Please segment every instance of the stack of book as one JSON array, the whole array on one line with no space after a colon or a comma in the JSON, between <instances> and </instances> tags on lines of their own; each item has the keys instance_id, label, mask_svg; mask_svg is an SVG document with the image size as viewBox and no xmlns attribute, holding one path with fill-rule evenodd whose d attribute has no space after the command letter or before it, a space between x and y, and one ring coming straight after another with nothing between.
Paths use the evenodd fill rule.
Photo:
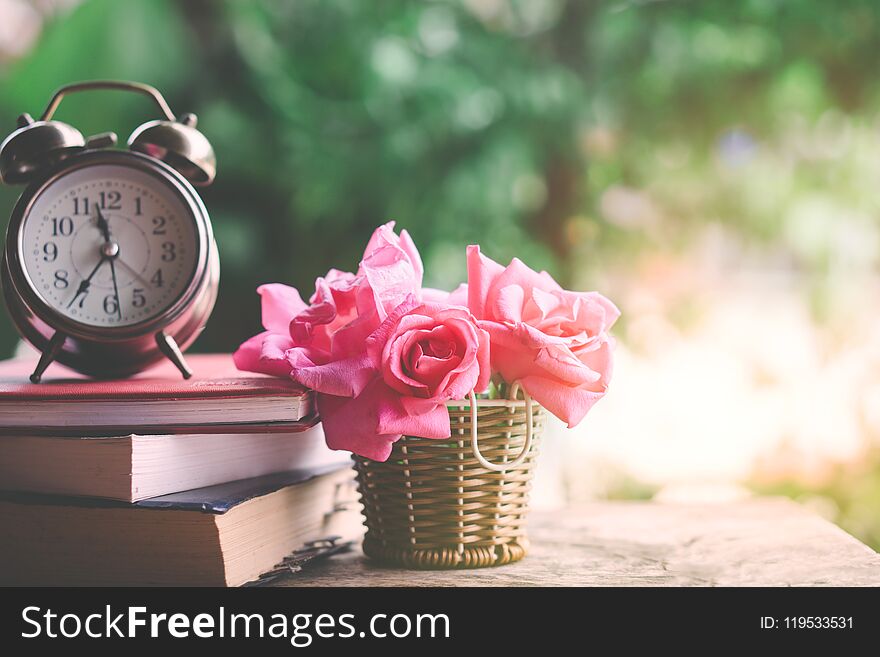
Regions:
<instances>
[{"instance_id":1,"label":"stack of book","mask_svg":"<svg viewBox=\"0 0 880 657\"><path fill-rule=\"evenodd\" d=\"M0 585L240 585L258 578L298 549L334 535L353 538L359 527L349 455L327 449L310 392L291 382L236 371L228 355L199 355L188 358L197 376L185 382L170 365L123 381L91 381L58 367L37 384L27 382L34 363L17 360L0 362Z\"/></svg>"}]
</instances>

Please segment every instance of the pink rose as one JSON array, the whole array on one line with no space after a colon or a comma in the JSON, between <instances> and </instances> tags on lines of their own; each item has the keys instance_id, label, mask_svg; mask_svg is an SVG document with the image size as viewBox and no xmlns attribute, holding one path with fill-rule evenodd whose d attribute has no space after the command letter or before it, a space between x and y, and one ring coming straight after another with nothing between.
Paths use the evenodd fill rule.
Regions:
<instances>
[{"instance_id":1,"label":"pink rose","mask_svg":"<svg viewBox=\"0 0 880 657\"><path fill-rule=\"evenodd\" d=\"M383 321L388 314L410 296L420 298L423 268L419 253L406 230L401 231L399 236L394 233L394 222L388 222L375 230L368 243L356 274L331 269L325 277L316 280L315 292L311 298L309 307L290 319L289 332L296 346L317 350L326 355L322 360L334 360L351 356L363 351L363 339Z\"/></svg>"},{"instance_id":2,"label":"pink rose","mask_svg":"<svg viewBox=\"0 0 880 657\"><path fill-rule=\"evenodd\" d=\"M380 320L384 320L386 316L410 296L420 299L424 271L420 255L407 230L402 230L399 236L394 233L395 222L391 221L376 229L366 247L358 272L372 291Z\"/></svg>"},{"instance_id":3,"label":"pink rose","mask_svg":"<svg viewBox=\"0 0 880 657\"><path fill-rule=\"evenodd\" d=\"M316 280L315 291L306 306L295 288L277 284L260 286L264 332L245 342L233 356L238 368L293 378L318 393L318 404L329 446L381 460L387 459L392 444L403 434L443 438L451 435L446 400L463 398L472 390L485 390L490 377L488 333L480 328L465 307L468 293L464 285L451 294L429 289L424 295L433 301L422 303L422 261L406 230L396 236L393 221L375 230L356 274L335 270Z\"/></svg>"},{"instance_id":4,"label":"pink rose","mask_svg":"<svg viewBox=\"0 0 880 657\"><path fill-rule=\"evenodd\" d=\"M275 376L289 376L290 368L286 354L294 345L288 329L291 319L307 308L296 289L282 284L266 284L258 287L257 291L261 298L262 314L262 323L265 331L244 342L233 355L234 363L238 369L263 373Z\"/></svg>"},{"instance_id":5,"label":"pink rose","mask_svg":"<svg viewBox=\"0 0 880 657\"><path fill-rule=\"evenodd\" d=\"M446 403L486 389L493 369L509 382L519 381L535 400L574 427L606 390L611 373L613 340L607 332L620 313L611 302L599 294L564 291L546 272L536 273L515 258L507 268L481 255L477 246L468 248L468 282L451 293L422 288L423 268L420 256L406 231L395 235L393 221L375 230L356 273L333 270L315 282L315 291L306 305L295 288L277 284L260 286L264 332L245 342L233 355L238 368L289 377L315 390L328 444L335 449L347 449L376 460L387 460L392 444L404 434L429 438L447 438L451 434Z\"/></svg>"},{"instance_id":6,"label":"pink rose","mask_svg":"<svg viewBox=\"0 0 880 657\"><path fill-rule=\"evenodd\" d=\"M358 295L361 280L352 273L331 269L325 276L316 279L314 293L310 299L310 305L289 317L285 329L298 346L306 346L329 354L333 351L332 338L337 331L358 317Z\"/></svg>"},{"instance_id":7,"label":"pink rose","mask_svg":"<svg viewBox=\"0 0 880 657\"><path fill-rule=\"evenodd\" d=\"M482 391L487 387L491 373L489 363L489 337L465 308L429 303L420 304L411 296L389 315L379 328L366 339L366 353L374 374L360 392L353 396L319 395L319 408L329 445L336 449L346 449L375 460L386 460L393 444L403 434L431 438L449 438L450 422L446 402L453 399L464 399L471 390ZM323 389L339 388L341 381L325 380L319 383ZM347 374L340 372L332 375L333 379Z\"/></svg>"},{"instance_id":8,"label":"pink rose","mask_svg":"<svg viewBox=\"0 0 880 657\"><path fill-rule=\"evenodd\" d=\"M596 292L580 293L563 290L546 272L537 273L516 258L506 268L481 254L478 246L469 246L467 251L469 308L481 326L490 333L492 367L508 382L520 381L525 390L538 402L571 427L579 423L593 405L605 394L612 371L612 352L614 343L608 331L620 314L614 304Z\"/></svg>"},{"instance_id":9,"label":"pink rose","mask_svg":"<svg viewBox=\"0 0 880 657\"><path fill-rule=\"evenodd\" d=\"M359 390L363 382L358 373L363 357L363 340L384 320L388 313L410 295L420 296L423 268L420 255L405 229L399 236L393 232L394 222L390 222L376 229L367 245L357 274L332 269L323 277L316 280L314 293L306 306L295 288L280 284L264 285L257 289L261 297L264 332L245 342L232 356L239 369L283 376L291 374L292 367L303 369L301 380L308 386L314 377L313 368L339 362L354 377L347 391Z\"/></svg>"},{"instance_id":10,"label":"pink rose","mask_svg":"<svg viewBox=\"0 0 880 657\"><path fill-rule=\"evenodd\" d=\"M310 301L311 305L292 318L289 326L293 345L286 353L291 378L320 393L349 397L359 395L371 379L372 369L364 347L367 338L395 308L407 299L420 297L423 268L420 256L407 231L403 230L399 236L393 232L394 222L390 222L374 230L356 274L334 270L316 281L316 290Z\"/></svg>"},{"instance_id":11,"label":"pink rose","mask_svg":"<svg viewBox=\"0 0 880 657\"><path fill-rule=\"evenodd\" d=\"M405 398L410 397L414 400L427 400L432 403L464 398L472 389L482 390L487 387L490 373L489 368L488 334L477 326L475 320L465 308L435 304L422 304L412 309L405 303L374 333L366 341L367 353L374 367L380 372L385 383Z\"/></svg>"}]
</instances>

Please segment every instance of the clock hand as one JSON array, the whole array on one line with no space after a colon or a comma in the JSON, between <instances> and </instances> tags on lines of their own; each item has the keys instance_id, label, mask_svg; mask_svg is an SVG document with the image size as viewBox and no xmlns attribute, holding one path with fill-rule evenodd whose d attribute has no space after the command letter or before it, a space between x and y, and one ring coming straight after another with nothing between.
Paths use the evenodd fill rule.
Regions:
<instances>
[{"instance_id":1,"label":"clock hand","mask_svg":"<svg viewBox=\"0 0 880 657\"><path fill-rule=\"evenodd\" d=\"M103 236L105 241L105 248L106 250L111 243L114 248L114 252L111 256L105 249L103 258L109 260L110 264L115 298L117 305L117 312L119 320L122 320L121 308L116 275L114 261L118 255L118 245L112 244L107 220L103 215L99 206L96 205L97 219L97 225Z\"/></svg>"},{"instance_id":2,"label":"clock hand","mask_svg":"<svg viewBox=\"0 0 880 657\"><path fill-rule=\"evenodd\" d=\"M115 297L116 298L118 319L121 321L122 319L121 308L121 304L118 290L117 281L114 262L115 258L109 258L110 262L111 272Z\"/></svg>"},{"instance_id":3,"label":"clock hand","mask_svg":"<svg viewBox=\"0 0 880 657\"><path fill-rule=\"evenodd\" d=\"M103 215L99 207L96 204L96 208L97 216L96 221L97 225L103 236L106 243L109 243L111 240L109 230L109 225L106 219Z\"/></svg>"},{"instance_id":4,"label":"clock hand","mask_svg":"<svg viewBox=\"0 0 880 657\"><path fill-rule=\"evenodd\" d=\"M130 272L136 278L145 286L149 287L150 285L141 275L138 271L124 260L117 256L116 260L120 264Z\"/></svg>"},{"instance_id":5,"label":"clock hand","mask_svg":"<svg viewBox=\"0 0 880 657\"><path fill-rule=\"evenodd\" d=\"M74 296L68 304L66 308L70 308L80 295L88 292L91 280L95 275L103 263L108 259L103 255L91 272L85 279L81 281Z\"/></svg>"}]
</instances>

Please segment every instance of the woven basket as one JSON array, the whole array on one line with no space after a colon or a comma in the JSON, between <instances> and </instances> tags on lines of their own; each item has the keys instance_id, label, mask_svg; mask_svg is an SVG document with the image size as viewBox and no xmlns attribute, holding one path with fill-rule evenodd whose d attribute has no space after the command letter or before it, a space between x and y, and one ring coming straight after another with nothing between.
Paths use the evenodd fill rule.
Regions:
<instances>
[{"instance_id":1,"label":"woven basket","mask_svg":"<svg viewBox=\"0 0 880 657\"><path fill-rule=\"evenodd\" d=\"M387 462L378 462L354 455L355 466L367 529L363 549L368 556L386 564L423 569L473 568L500 565L520 560L527 553L526 518L534 467L544 419L544 411L523 392L524 399L517 399L518 385L513 384L509 399L478 401L472 392L468 401L448 403L452 432L451 440L436 440L404 436L395 445Z\"/></svg>"}]
</instances>

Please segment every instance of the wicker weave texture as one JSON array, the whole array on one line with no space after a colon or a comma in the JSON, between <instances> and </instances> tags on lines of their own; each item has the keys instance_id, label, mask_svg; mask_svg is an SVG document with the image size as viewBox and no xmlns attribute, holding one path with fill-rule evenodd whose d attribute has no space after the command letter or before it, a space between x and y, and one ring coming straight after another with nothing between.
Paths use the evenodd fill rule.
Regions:
<instances>
[{"instance_id":1,"label":"wicker weave texture","mask_svg":"<svg viewBox=\"0 0 880 657\"><path fill-rule=\"evenodd\" d=\"M354 456L367 529L364 544L365 554L379 561L412 568L470 568L500 565L521 559L527 552L526 522L532 478L544 421L543 409L533 403L532 447L521 465L501 472L491 471L480 464L472 451L470 405L449 406L453 437L449 441L404 437L395 444L388 460L382 463ZM477 406L478 447L485 458L495 464L515 461L525 443L527 418L525 403L519 400L508 405Z\"/></svg>"}]
</instances>

